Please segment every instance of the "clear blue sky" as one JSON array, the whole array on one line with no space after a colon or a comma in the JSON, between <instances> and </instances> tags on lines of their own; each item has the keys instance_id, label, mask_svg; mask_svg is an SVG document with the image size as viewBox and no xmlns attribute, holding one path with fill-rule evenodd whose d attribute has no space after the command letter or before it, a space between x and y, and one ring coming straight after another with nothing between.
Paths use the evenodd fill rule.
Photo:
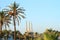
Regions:
<instances>
[{"instance_id":1,"label":"clear blue sky","mask_svg":"<svg viewBox=\"0 0 60 40\"><path fill-rule=\"evenodd\" d=\"M19 3L20 6L25 8L26 11L25 12L26 13L26 19L22 19L22 21L21 21L21 26L20 27L16 27L19 28L17 30L20 30L21 32L25 32L25 23L26 23L26 21L31 21L33 23L33 30L34 32L38 32L41 33L41 32L44 32L46 30L46 28L51 28L56 30L59 30L60 31L59 29L60 29L60 0L0 0L0 9L4 8L14 2L14 1L16 1L17 3ZM11 27L11 29L14 29ZM12 26L12 25L11 26Z\"/></svg>"}]
</instances>

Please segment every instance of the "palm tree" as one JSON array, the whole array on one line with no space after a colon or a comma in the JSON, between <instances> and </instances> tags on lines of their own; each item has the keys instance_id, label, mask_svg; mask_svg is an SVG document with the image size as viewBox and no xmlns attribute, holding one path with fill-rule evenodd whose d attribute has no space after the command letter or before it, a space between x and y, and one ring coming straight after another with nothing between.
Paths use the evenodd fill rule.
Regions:
<instances>
[{"instance_id":1,"label":"palm tree","mask_svg":"<svg viewBox=\"0 0 60 40\"><path fill-rule=\"evenodd\" d=\"M16 22L15 24L16 18L19 26L19 18L21 21L21 18L25 18L24 14L25 16L24 11L25 11L21 6L19 9L19 5L15 2L11 5L7 7L11 8L8 10L7 8L6 11L9 12L10 17L13 18L14 28L14 40L16 40L16 32L15 34L16 30Z\"/></svg>"},{"instance_id":2,"label":"palm tree","mask_svg":"<svg viewBox=\"0 0 60 40\"><path fill-rule=\"evenodd\" d=\"M2 31L3 20L4 18L4 13L2 12L0 12L0 35Z\"/></svg>"},{"instance_id":3,"label":"palm tree","mask_svg":"<svg viewBox=\"0 0 60 40\"><path fill-rule=\"evenodd\" d=\"M9 28L9 22L10 24L9 20L10 20L8 15L5 14L4 11L0 11L0 38L3 37L2 34L2 27L5 23L6 26L4 27L8 26Z\"/></svg>"},{"instance_id":4,"label":"palm tree","mask_svg":"<svg viewBox=\"0 0 60 40\"><path fill-rule=\"evenodd\" d=\"M1 35L2 33L2 29L3 21L3 17L4 13L0 11L0 40L2 40L1 36L2 37L2 35Z\"/></svg>"},{"instance_id":5,"label":"palm tree","mask_svg":"<svg viewBox=\"0 0 60 40\"><path fill-rule=\"evenodd\" d=\"M9 26L10 20L9 16L7 15L2 11L0 11L0 30L2 33L2 27L4 23L6 28L7 25L8 26Z\"/></svg>"}]
</instances>

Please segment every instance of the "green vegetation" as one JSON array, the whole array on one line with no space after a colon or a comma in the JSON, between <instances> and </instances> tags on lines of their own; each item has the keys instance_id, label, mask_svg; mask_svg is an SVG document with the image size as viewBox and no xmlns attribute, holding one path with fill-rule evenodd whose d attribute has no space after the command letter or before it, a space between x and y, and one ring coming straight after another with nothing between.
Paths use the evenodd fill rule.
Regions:
<instances>
[{"instance_id":1,"label":"green vegetation","mask_svg":"<svg viewBox=\"0 0 60 40\"><path fill-rule=\"evenodd\" d=\"M15 32L16 34L16 39L18 39L23 40L21 39L28 40L58 40L58 38L60 34L60 32L54 30L48 29L43 33L39 34L36 32L37 33L32 32L28 33L26 32L23 34L18 31ZM2 37L0 37L6 39L4 40L9 40L7 39L11 36L8 35L10 35L14 38L14 31L8 30L3 30L2 33ZM31 33L32 33L32 34L31 35ZM32 35L33 35L33 36L32 37Z\"/></svg>"},{"instance_id":2,"label":"green vegetation","mask_svg":"<svg viewBox=\"0 0 60 40\"><path fill-rule=\"evenodd\" d=\"M56 31L54 31L50 29L51 30L47 30L44 34L44 40L59 40L57 39L58 37L58 32Z\"/></svg>"},{"instance_id":3,"label":"green vegetation","mask_svg":"<svg viewBox=\"0 0 60 40\"><path fill-rule=\"evenodd\" d=\"M22 17L24 20L25 16L24 11L25 11L21 6L19 9L19 6L15 1L12 5L8 6L9 8L8 10L7 8L2 10L1 12L0 10L0 40L2 40L3 37L5 39L3 40L8 40L8 38L10 38L12 36L14 40L18 39L21 40L58 40L59 35L60 37L60 32L50 29L48 29L43 33L40 34L36 32L35 33L33 32L26 32L23 34L18 31L16 31L16 20L18 24L18 26L21 20ZM9 30L8 31L6 27L8 26L8 28L10 23L11 25L11 21L13 20L14 27L14 31ZM5 30L2 30L3 26L4 24Z\"/></svg>"}]
</instances>

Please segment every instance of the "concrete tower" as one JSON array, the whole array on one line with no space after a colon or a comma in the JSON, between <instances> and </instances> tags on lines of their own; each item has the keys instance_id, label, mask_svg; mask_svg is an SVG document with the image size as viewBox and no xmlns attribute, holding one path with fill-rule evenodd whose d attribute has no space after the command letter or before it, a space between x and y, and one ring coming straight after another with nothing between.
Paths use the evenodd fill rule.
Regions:
<instances>
[{"instance_id":1,"label":"concrete tower","mask_svg":"<svg viewBox=\"0 0 60 40\"><path fill-rule=\"evenodd\" d=\"M33 32L32 23L30 22L26 22L26 32Z\"/></svg>"}]
</instances>

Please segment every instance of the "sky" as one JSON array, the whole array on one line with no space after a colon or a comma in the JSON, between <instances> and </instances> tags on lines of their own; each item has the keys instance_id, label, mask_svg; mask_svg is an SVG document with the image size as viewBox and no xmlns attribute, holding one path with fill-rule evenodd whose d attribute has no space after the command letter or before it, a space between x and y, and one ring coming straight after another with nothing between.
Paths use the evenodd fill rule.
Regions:
<instances>
[{"instance_id":1,"label":"sky","mask_svg":"<svg viewBox=\"0 0 60 40\"><path fill-rule=\"evenodd\" d=\"M26 11L25 10L26 18L21 20L20 27L17 26L17 30L20 30L23 34L26 30L25 31L26 28L26 21L30 22L28 21L32 22L33 27L32 25L32 27L34 32L43 33L48 27L48 29L53 28L51 29L60 31L59 28L60 30L60 0L0 0L0 9L6 8L7 6L14 2L14 1L20 5L20 7L23 7ZM15 30L13 28L13 23L10 28L11 30Z\"/></svg>"}]
</instances>

